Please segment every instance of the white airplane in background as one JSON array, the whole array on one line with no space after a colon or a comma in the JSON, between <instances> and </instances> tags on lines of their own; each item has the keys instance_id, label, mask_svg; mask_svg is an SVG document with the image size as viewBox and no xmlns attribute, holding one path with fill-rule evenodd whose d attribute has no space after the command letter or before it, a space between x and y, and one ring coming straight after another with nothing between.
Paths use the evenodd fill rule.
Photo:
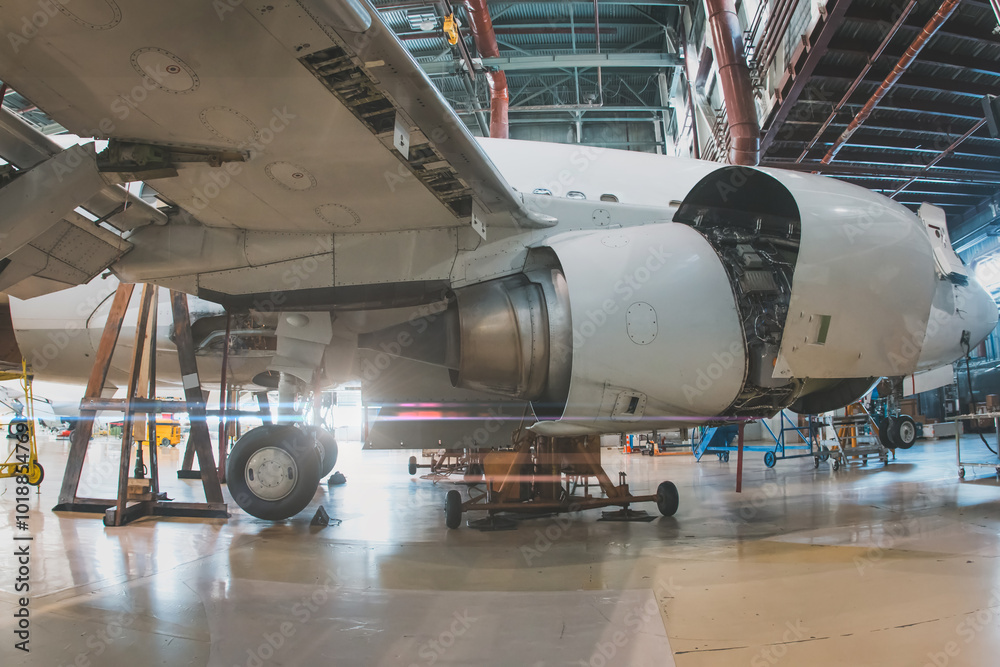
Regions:
<instances>
[{"instance_id":1,"label":"white airplane in background","mask_svg":"<svg viewBox=\"0 0 1000 667\"><path fill-rule=\"evenodd\" d=\"M919 214L868 190L819 176L584 147L473 138L375 11L361 2L310 0L284 4L247 0L220 19L212 2L117 0L63 5L34 36L0 42L0 78L70 131L111 140L100 156L87 146L61 150L6 112L0 118L0 154L19 169L0 192L4 240L0 289L25 300L86 282L109 268L121 280L159 284L223 306L272 332L267 368L280 374L282 403L315 383L360 379L369 394L417 403L501 400L497 421L530 403L537 435L568 436L648 430L670 423L703 424L724 417L767 417L786 407L809 414L841 407L864 395L878 377L903 375L953 362L985 338L997 323L997 306L952 250L942 210L925 204ZM243 436L229 459L229 488L241 507L255 516L278 519L300 512L313 496L320 472L310 452L286 444L265 425ZM27 359L50 330L65 327L60 309L20 323L12 310ZM22 18L38 10L34 0L13 0L0 10L3 32L20 36ZM116 183L141 180L152 185L162 206L127 196Z\"/></svg>"}]
</instances>

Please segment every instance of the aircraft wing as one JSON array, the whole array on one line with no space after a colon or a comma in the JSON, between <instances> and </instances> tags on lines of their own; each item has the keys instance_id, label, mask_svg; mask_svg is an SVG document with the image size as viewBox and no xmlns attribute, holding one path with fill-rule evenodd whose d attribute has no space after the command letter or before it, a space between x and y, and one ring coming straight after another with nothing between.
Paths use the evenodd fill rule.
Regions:
<instances>
[{"instance_id":1,"label":"aircraft wing","mask_svg":"<svg viewBox=\"0 0 1000 667\"><path fill-rule=\"evenodd\" d=\"M451 108L373 8L354 0L207 2L203 0L91 0L51 4L51 11L31 22L40 7L35 0L13 0L0 8L0 27L8 39L0 40L0 78L73 133L116 140L96 163L103 177L146 181L189 222L211 228L273 233L352 234L462 227L489 217L491 225L540 227L554 224L555 219L526 209L518 193L501 176Z\"/></svg>"}]
</instances>

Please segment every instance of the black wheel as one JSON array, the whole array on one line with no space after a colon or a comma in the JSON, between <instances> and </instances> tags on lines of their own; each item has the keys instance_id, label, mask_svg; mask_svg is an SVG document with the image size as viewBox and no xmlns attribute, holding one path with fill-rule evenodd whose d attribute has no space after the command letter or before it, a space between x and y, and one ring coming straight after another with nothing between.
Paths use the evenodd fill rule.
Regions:
<instances>
[{"instance_id":1,"label":"black wheel","mask_svg":"<svg viewBox=\"0 0 1000 667\"><path fill-rule=\"evenodd\" d=\"M821 448L820 459L823 463L824 462L828 461L830 457L830 450L827 446L823 445Z\"/></svg>"},{"instance_id":2,"label":"black wheel","mask_svg":"<svg viewBox=\"0 0 1000 667\"><path fill-rule=\"evenodd\" d=\"M250 430L235 443L227 462L227 478L229 490L235 502L248 513L258 518L278 521L292 516L303 510L314 496L321 476L321 457L313 434L289 425L266 425Z\"/></svg>"},{"instance_id":3,"label":"black wheel","mask_svg":"<svg viewBox=\"0 0 1000 667\"><path fill-rule=\"evenodd\" d=\"M964 479L966 475L966 471L964 467L963 467L959 469L959 477L963 479Z\"/></svg>"},{"instance_id":4,"label":"black wheel","mask_svg":"<svg viewBox=\"0 0 1000 667\"><path fill-rule=\"evenodd\" d=\"M894 449L898 446L893 438L894 428L894 423L895 419L892 417L885 417L878 423L879 435L879 441L885 448Z\"/></svg>"},{"instance_id":5,"label":"black wheel","mask_svg":"<svg viewBox=\"0 0 1000 667\"><path fill-rule=\"evenodd\" d=\"M35 461L34 465L29 470L28 483L33 486L39 486L44 479L44 469L39 462Z\"/></svg>"},{"instance_id":6,"label":"black wheel","mask_svg":"<svg viewBox=\"0 0 1000 667\"><path fill-rule=\"evenodd\" d=\"M445 505L446 524L449 529L457 529L461 523L462 511L462 501L460 492L456 490L452 490L447 493Z\"/></svg>"},{"instance_id":7,"label":"black wheel","mask_svg":"<svg viewBox=\"0 0 1000 667\"><path fill-rule=\"evenodd\" d=\"M773 468L776 463L776 456L774 452L769 451L765 452L764 459L765 465L769 468Z\"/></svg>"},{"instance_id":8,"label":"black wheel","mask_svg":"<svg viewBox=\"0 0 1000 667\"><path fill-rule=\"evenodd\" d=\"M820 464L820 457L816 456L815 458L814 456L814 468L818 468Z\"/></svg>"},{"instance_id":9,"label":"black wheel","mask_svg":"<svg viewBox=\"0 0 1000 667\"><path fill-rule=\"evenodd\" d=\"M910 417L906 415L899 415L893 419L892 434L892 439L900 449L908 449L912 447L915 442L917 435L917 428L914 420Z\"/></svg>"},{"instance_id":10,"label":"black wheel","mask_svg":"<svg viewBox=\"0 0 1000 667\"><path fill-rule=\"evenodd\" d=\"M330 473L335 466L339 452L338 445L333 434L322 428L314 426L308 426L301 429L314 438L316 447L320 455L320 478L324 477Z\"/></svg>"},{"instance_id":11,"label":"black wheel","mask_svg":"<svg viewBox=\"0 0 1000 667\"><path fill-rule=\"evenodd\" d=\"M834 459L833 463L833 467L834 471L840 470L839 469L841 465L840 462L840 459Z\"/></svg>"},{"instance_id":12,"label":"black wheel","mask_svg":"<svg viewBox=\"0 0 1000 667\"><path fill-rule=\"evenodd\" d=\"M417 460L415 456L410 456L408 463L408 473L411 475L415 475L417 471Z\"/></svg>"},{"instance_id":13,"label":"black wheel","mask_svg":"<svg viewBox=\"0 0 1000 667\"><path fill-rule=\"evenodd\" d=\"M730 452L726 451L722 453L722 461L728 463L730 459Z\"/></svg>"},{"instance_id":14,"label":"black wheel","mask_svg":"<svg viewBox=\"0 0 1000 667\"><path fill-rule=\"evenodd\" d=\"M170 442L169 438L165 437L163 437L160 442L160 446L165 447L169 446Z\"/></svg>"},{"instance_id":15,"label":"black wheel","mask_svg":"<svg viewBox=\"0 0 1000 667\"><path fill-rule=\"evenodd\" d=\"M677 512L679 505L679 494L675 484L668 481L664 481L658 486L656 494L656 501L657 507L663 516L672 516Z\"/></svg>"}]
</instances>

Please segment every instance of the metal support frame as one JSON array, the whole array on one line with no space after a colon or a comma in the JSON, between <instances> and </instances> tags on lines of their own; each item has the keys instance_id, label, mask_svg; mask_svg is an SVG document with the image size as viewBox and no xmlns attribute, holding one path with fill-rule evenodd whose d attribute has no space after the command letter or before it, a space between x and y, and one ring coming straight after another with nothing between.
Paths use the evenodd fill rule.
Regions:
<instances>
[{"instance_id":1,"label":"metal support frame","mask_svg":"<svg viewBox=\"0 0 1000 667\"><path fill-rule=\"evenodd\" d=\"M201 477L207 503L181 503L164 501L159 493L155 447L155 416L167 403L155 400L155 334L147 336L147 327L155 325L155 287L144 286L134 347L131 359L128 392L124 400L112 401L101 399L101 394L134 288L133 284L121 283L116 291L81 406L81 418L73 433L59 500L53 511L71 511L103 514L105 526L121 526L143 516L179 516L227 519L228 515L212 455L205 416L205 407L198 376L186 294L171 291L174 322L174 337L187 400L184 405L191 417L192 436L202 472ZM105 410L122 410L124 414L117 497L113 499L79 498L77 493L97 411ZM137 499L128 498L128 474L133 436L134 417L138 413L149 413L151 490ZM150 353L148 400L138 396L143 353Z\"/></svg>"},{"instance_id":2,"label":"metal support frame","mask_svg":"<svg viewBox=\"0 0 1000 667\"><path fill-rule=\"evenodd\" d=\"M469 522L470 527L495 528L498 513L535 514L565 513L614 506L622 507L620 512L605 512L602 520L651 521L655 516L629 509L632 503L657 502L656 494L636 496L631 494L624 472L619 473L619 483L615 484L604 470L601 461L600 436L554 437L539 436L524 430L515 439L513 451L487 453L483 460L484 473L481 483L484 489L473 483L469 486L469 500L462 503L462 511L487 511L488 518L480 522ZM592 484L603 493L605 497L596 497L590 493ZM575 493L583 486L583 496Z\"/></svg>"},{"instance_id":3,"label":"metal support frame","mask_svg":"<svg viewBox=\"0 0 1000 667\"><path fill-rule=\"evenodd\" d=\"M1000 477L1000 455L994 461L963 461L961 445L962 427L961 422L966 422L983 419L993 419L996 435L996 443L997 451L1000 451L1000 413L996 412L990 413L959 415L952 418L955 423L955 434L956 462L959 476L962 480L966 477L966 468L974 469L979 468L994 468L996 474Z\"/></svg>"}]
</instances>

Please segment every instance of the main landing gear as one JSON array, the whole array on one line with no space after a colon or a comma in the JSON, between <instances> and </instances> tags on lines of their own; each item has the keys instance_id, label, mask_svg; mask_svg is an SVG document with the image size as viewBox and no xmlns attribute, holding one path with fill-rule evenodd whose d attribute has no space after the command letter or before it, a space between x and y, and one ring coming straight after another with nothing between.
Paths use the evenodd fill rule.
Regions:
<instances>
[{"instance_id":1,"label":"main landing gear","mask_svg":"<svg viewBox=\"0 0 1000 667\"><path fill-rule=\"evenodd\" d=\"M334 436L325 430L313 426L265 425L248 431L235 443L227 462L227 477L229 489L236 503L249 514L262 519L280 520L293 516L305 508L314 496L320 479L333 470L338 454L338 448Z\"/></svg>"}]
</instances>

